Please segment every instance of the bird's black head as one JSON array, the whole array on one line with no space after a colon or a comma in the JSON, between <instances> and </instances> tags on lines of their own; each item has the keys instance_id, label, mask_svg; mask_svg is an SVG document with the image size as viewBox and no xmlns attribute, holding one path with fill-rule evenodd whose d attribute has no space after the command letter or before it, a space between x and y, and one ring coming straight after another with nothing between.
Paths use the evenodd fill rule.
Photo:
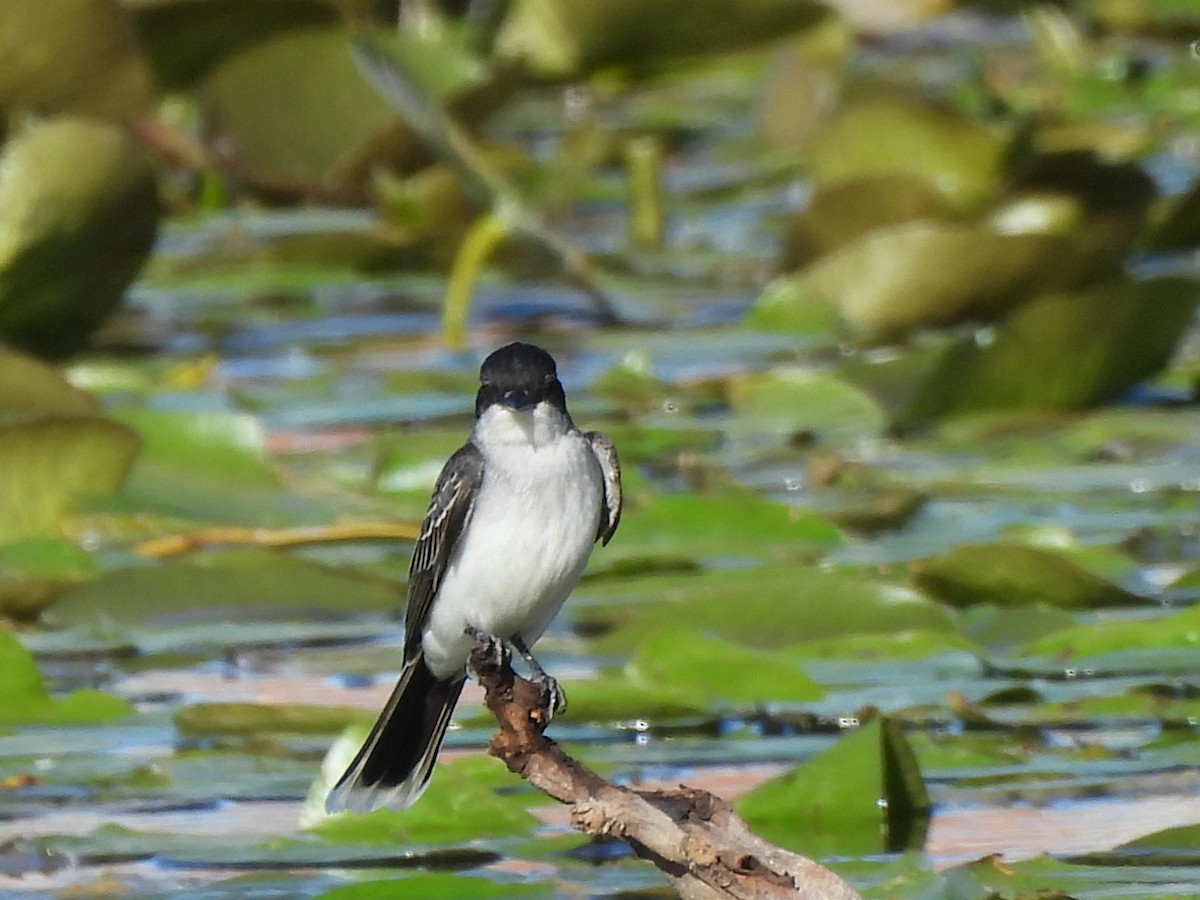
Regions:
<instances>
[{"instance_id":1,"label":"bird's black head","mask_svg":"<svg viewBox=\"0 0 1200 900\"><path fill-rule=\"evenodd\" d=\"M527 343L513 342L491 353L482 364L480 372L481 385L476 398L476 417L493 404L500 404L511 409L529 409L544 400L566 414L565 394L556 374L556 365L550 354L538 347Z\"/></svg>"}]
</instances>

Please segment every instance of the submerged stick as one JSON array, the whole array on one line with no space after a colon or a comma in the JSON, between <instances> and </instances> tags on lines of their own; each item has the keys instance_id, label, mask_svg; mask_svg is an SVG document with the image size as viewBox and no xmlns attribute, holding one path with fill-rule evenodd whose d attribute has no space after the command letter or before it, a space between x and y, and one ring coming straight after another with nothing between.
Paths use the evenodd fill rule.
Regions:
<instances>
[{"instance_id":1,"label":"submerged stick","mask_svg":"<svg viewBox=\"0 0 1200 900\"><path fill-rule=\"evenodd\" d=\"M483 640L474 646L469 662L485 692L485 703L500 726L491 739L488 751L540 791L571 807L571 825L585 834L619 838L666 875L684 900L715 900L719 898L805 898L809 900L860 900L859 896L843 879L814 861L773 845L753 833L722 799L706 791L682 786L674 790L640 791L613 784L567 754L543 733L549 721L543 688L515 674L506 656L500 659L492 645Z\"/></svg>"}]
</instances>

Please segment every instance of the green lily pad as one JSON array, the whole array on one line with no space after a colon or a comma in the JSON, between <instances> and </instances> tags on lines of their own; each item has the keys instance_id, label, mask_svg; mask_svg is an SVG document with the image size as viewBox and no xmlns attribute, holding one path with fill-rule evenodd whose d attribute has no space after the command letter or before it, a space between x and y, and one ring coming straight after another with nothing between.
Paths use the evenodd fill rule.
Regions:
<instances>
[{"instance_id":1,"label":"green lily pad","mask_svg":"<svg viewBox=\"0 0 1200 900\"><path fill-rule=\"evenodd\" d=\"M47 418L0 425L0 543L55 535L61 528L62 519L81 497L111 494L121 486L139 448L138 436L123 425L100 418L77 417L73 418Z\"/></svg>"},{"instance_id":2,"label":"green lily pad","mask_svg":"<svg viewBox=\"0 0 1200 900\"><path fill-rule=\"evenodd\" d=\"M912 660L925 659L951 653L977 653L980 647L967 638L951 632L912 629L884 634L852 634L804 642L788 648L788 652L803 658L857 660Z\"/></svg>"},{"instance_id":3,"label":"green lily pad","mask_svg":"<svg viewBox=\"0 0 1200 900\"><path fill-rule=\"evenodd\" d=\"M0 626L0 724L55 724L107 722L133 713L133 707L125 701L97 690L80 690L62 697L52 697L46 690L40 673L32 657L10 631Z\"/></svg>"},{"instance_id":4,"label":"green lily pad","mask_svg":"<svg viewBox=\"0 0 1200 900\"><path fill-rule=\"evenodd\" d=\"M931 807L915 757L898 724L888 717L877 717L807 762L750 790L735 801L734 808L760 836L807 855L826 853L866 854L922 847Z\"/></svg>"},{"instance_id":5,"label":"green lily pad","mask_svg":"<svg viewBox=\"0 0 1200 900\"><path fill-rule=\"evenodd\" d=\"M878 228L886 228L917 220L945 218L947 214L947 204L930 181L904 173L887 173L863 176L816 186L807 206L793 218L785 235L780 268L784 272L794 271Z\"/></svg>"},{"instance_id":6,"label":"green lily pad","mask_svg":"<svg viewBox=\"0 0 1200 900\"><path fill-rule=\"evenodd\" d=\"M497 788L519 786L522 782L499 761L481 753L438 765L426 792L418 803L406 810L380 809L364 815L345 813L322 817L308 829L324 841L333 843L391 845L461 843L485 838L528 834L541 823L528 809L532 796L520 793L498 794ZM353 729L338 740L355 746L348 751L353 753L365 735L362 729ZM311 794L305 809L312 810L314 794L324 794L319 790ZM336 743L329 755L342 752Z\"/></svg>"},{"instance_id":7,"label":"green lily pad","mask_svg":"<svg viewBox=\"0 0 1200 900\"><path fill-rule=\"evenodd\" d=\"M895 427L903 428L950 414L993 409L1080 409L1106 402L1163 367L1192 319L1200 294L1200 284L1189 280L1164 278L1138 282L1121 281L1081 292L1047 295L1023 305L983 341L970 337L949 346L907 409L898 416Z\"/></svg>"},{"instance_id":8,"label":"green lily pad","mask_svg":"<svg viewBox=\"0 0 1200 900\"><path fill-rule=\"evenodd\" d=\"M770 283L752 308L748 321L751 326L775 331L826 332L840 325L863 336L888 335L919 327L950 323L974 317L994 318L1026 299L1034 279L1062 253L1064 238L1054 234L1003 234L986 225L950 223L922 220L874 230L823 256L803 270Z\"/></svg>"},{"instance_id":9,"label":"green lily pad","mask_svg":"<svg viewBox=\"0 0 1200 900\"><path fill-rule=\"evenodd\" d=\"M0 546L0 617L21 620L32 620L67 589L97 574L98 566L90 555L73 543L54 539L35 539Z\"/></svg>"},{"instance_id":10,"label":"green lily pad","mask_svg":"<svg viewBox=\"0 0 1200 900\"><path fill-rule=\"evenodd\" d=\"M750 647L783 648L802 642L855 634L889 634L910 629L955 632L958 628L954 614L908 587L869 580L851 572L826 572L811 567L771 567L752 570L655 575L589 585L586 595L595 602L573 606L576 625L586 633L602 635L598 646L610 650L635 648L646 633L677 626L682 620L692 627Z\"/></svg>"},{"instance_id":11,"label":"green lily pad","mask_svg":"<svg viewBox=\"0 0 1200 900\"><path fill-rule=\"evenodd\" d=\"M160 214L155 173L143 151L119 128L86 119L56 118L28 126L7 143L0 158L0 335L11 345L43 355L65 356L81 348L95 329L113 312L152 248Z\"/></svg>"},{"instance_id":12,"label":"green lily pad","mask_svg":"<svg viewBox=\"0 0 1200 900\"><path fill-rule=\"evenodd\" d=\"M350 52L350 34L344 27L315 27L291 29L253 44L217 63L204 79L201 95L210 126L228 146L243 176L268 189L274 186L322 186L328 189L363 190L372 168L381 165L408 172L428 158L425 150L358 70ZM389 50L402 57L408 69L435 100L446 101L484 83L489 73L482 61L473 57L451 31L429 40L415 34L393 34L386 39Z\"/></svg>"},{"instance_id":13,"label":"green lily pad","mask_svg":"<svg viewBox=\"0 0 1200 900\"><path fill-rule=\"evenodd\" d=\"M117 417L138 432L143 442L143 450L137 468L168 469L175 479L199 479L237 484L246 487L278 485L278 477L265 460L264 429L256 418L247 414L222 412L181 412L126 407L115 412Z\"/></svg>"},{"instance_id":14,"label":"green lily pad","mask_svg":"<svg viewBox=\"0 0 1200 900\"><path fill-rule=\"evenodd\" d=\"M962 210L977 208L993 196L1003 174L1008 141L1006 136L980 122L973 121L947 108L896 97L882 97L863 100L848 106L816 138L809 161L811 175L818 186L860 177L903 174L927 180L949 206Z\"/></svg>"},{"instance_id":15,"label":"green lily pad","mask_svg":"<svg viewBox=\"0 0 1200 900\"><path fill-rule=\"evenodd\" d=\"M127 6L107 0L60 0L52 5L35 0L7 0L0 24L0 57L6 61L0 76L0 108L48 113L71 113L128 125L151 108L154 90L153 77Z\"/></svg>"},{"instance_id":16,"label":"green lily pad","mask_svg":"<svg viewBox=\"0 0 1200 900\"><path fill-rule=\"evenodd\" d=\"M1077 662L1082 659L1125 650L1164 648L1200 648L1200 605L1151 619L1108 619L1063 629L1025 643L1019 649L1019 656L1046 657Z\"/></svg>"},{"instance_id":17,"label":"green lily pad","mask_svg":"<svg viewBox=\"0 0 1200 900\"><path fill-rule=\"evenodd\" d=\"M1092 573L1052 550L1010 543L997 542L958 547L941 556L909 564L916 583L930 594L958 608L986 602L997 606L1042 604L1065 609L1088 609L1109 606L1127 606L1139 603L1141 598Z\"/></svg>"},{"instance_id":18,"label":"green lily pad","mask_svg":"<svg viewBox=\"0 0 1200 900\"><path fill-rule=\"evenodd\" d=\"M240 0L207 0L180 2L137 4L131 8L138 30L161 83L169 89L189 88L214 65L227 56L282 31L333 23L339 19L337 11L321 0L287 0L283 2L245 3Z\"/></svg>"},{"instance_id":19,"label":"green lily pad","mask_svg":"<svg viewBox=\"0 0 1200 900\"><path fill-rule=\"evenodd\" d=\"M778 367L765 372L733 378L728 385L729 402L736 415L732 430L776 434L787 437L797 434L815 433L831 443L847 443L855 438L880 434L884 425L884 417L879 405L871 396L830 373L796 367Z\"/></svg>"},{"instance_id":20,"label":"green lily pad","mask_svg":"<svg viewBox=\"0 0 1200 900\"><path fill-rule=\"evenodd\" d=\"M8 421L35 415L63 415L97 416L100 412L100 404L94 396L71 385L56 368L30 356L10 351L0 350L0 421Z\"/></svg>"},{"instance_id":21,"label":"green lily pad","mask_svg":"<svg viewBox=\"0 0 1200 900\"><path fill-rule=\"evenodd\" d=\"M192 704L179 709L174 716L176 727L187 736L233 735L244 736L273 732L296 734L318 734L339 733L355 720L368 718L367 714L350 708L307 705L301 704L287 705L241 702L210 702Z\"/></svg>"},{"instance_id":22,"label":"green lily pad","mask_svg":"<svg viewBox=\"0 0 1200 900\"><path fill-rule=\"evenodd\" d=\"M765 498L746 490L729 489L710 495L684 494L657 494L643 500L626 485L626 497L631 501L628 514L623 517L618 535L605 553L616 557L656 555L698 559L713 555L743 554L759 558L782 560L810 559L843 540L841 531L810 511Z\"/></svg>"},{"instance_id":23,"label":"green lily pad","mask_svg":"<svg viewBox=\"0 0 1200 900\"><path fill-rule=\"evenodd\" d=\"M802 701L817 700L824 696L824 690L801 669L794 657L741 646L734 643L705 635L691 628L679 627L655 633L640 645L627 666L629 677L648 686L698 689L707 697L736 703L753 705L773 701Z\"/></svg>"},{"instance_id":24,"label":"green lily pad","mask_svg":"<svg viewBox=\"0 0 1200 900\"><path fill-rule=\"evenodd\" d=\"M387 880L365 882L337 887L317 895L315 900L426 900L439 897L453 897L457 900L487 900L491 898L554 897L561 896L555 886L477 877L456 873L418 873Z\"/></svg>"},{"instance_id":25,"label":"green lily pad","mask_svg":"<svg viewBox=\"0 0 1200 900\"><path fill-rule=\"evenodd\" d=\"M567 709L557 717L568 722L602 723L644 721L653 723L711 718L717 711L712 697L705 695L699 688L684 684L666 685L649 685L633 679L624 673L611 674L603 672L594 677L585 679L563 679L559 682L568 702Z\"/></svg>"},{"instance_id":26,"label":"green lily pad","mask_svg":"<svg viewBox=\"0 0 1200 900\"><path fill-rule=\"evenodd\" d=\"M803 0L746 0L733 6L710 0L659 0L653 12L655 22L670 23L668 27L647 27L646 7L637 0L607 0L582 4L564 0L516 0L497 37L496 52L505 57L522 59L530 72L543 78L572 78L599 67L626 64L661 63L662 59L714 52L779 38L788 32L808 28L822 21L827 13L823 6Z\"/></svg>"},{"instance_id":27,"label":"green lily pad","mask_svg":"<svg viewBox=\"0 0 1200 900\"><path fill-rule=\"evenodd\" d=\"M278 552L263 550L230 550L205 552L182 560L115 570L64 593L53 607L51 617L55 623L71 624L107 621L142 624L172 618L243 619L266 615L271 617L311 615L313 611L391 611L398 608L402 594L398 586L386 580L361 576Z\"/></svg>"},{"instance_id":28,"label":"green lily pad","mask_svg":"<svg viewBox=\"0 0 1200 900\"><path fill-rule=\"evenodd\" d=\"M1076 624L1073 616L1066 610L1036 603L1017 607L977 604L964 612L962 619L964 633L972 640L992 650L1004 650L1048 634L1072 627Z\"/></svg>"}]
</instances>

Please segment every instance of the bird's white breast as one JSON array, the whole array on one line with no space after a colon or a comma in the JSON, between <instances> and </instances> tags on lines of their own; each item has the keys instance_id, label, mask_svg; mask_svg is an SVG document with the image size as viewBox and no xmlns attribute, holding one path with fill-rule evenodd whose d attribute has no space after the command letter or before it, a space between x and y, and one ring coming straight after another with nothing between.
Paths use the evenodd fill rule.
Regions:
<instances>
[{"instance_id":1,"label":"bird's white breast","mask_svg":"<svg viewBox=\"0 0 1200 900\"><path fill-rule=\"evenodd\" d=\"M604 492L602 471L588 439L574 429L567 430L565 417L542 404L530 415L499 409L485 413L477 425L477 442L484 454L483 476L471 518L452 555L431 610L422 641L428 666L442 678L461 670L473 641L462 633L467 626L506 639L518 634L530 645L539 638L579 579L595 542Z\"/></svg>"}]
</instances>

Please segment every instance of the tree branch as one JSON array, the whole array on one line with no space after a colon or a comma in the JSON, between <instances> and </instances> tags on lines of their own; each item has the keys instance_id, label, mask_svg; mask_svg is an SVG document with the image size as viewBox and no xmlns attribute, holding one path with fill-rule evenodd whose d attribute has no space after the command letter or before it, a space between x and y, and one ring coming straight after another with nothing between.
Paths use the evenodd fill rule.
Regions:
<instances>
[{"instance_id":1,"label":"tree branch","mask_svg":"<svg viewBox=\"0 0 1200 900\"><path fill-rule=\"evenodd\" d=\"M684 900L715 900L719 898L805 898L809 900L859 900L859 895L837 875L812 860L770 844L752 832L722 799L705 791L681 786L674 790L638 791L611 783L568 755L543 733L549 718L542 688L515 674L506 655L497 653L495 645L482 640L473 647L470 663L485 691L485 702L500 726L488 745L490 753L535 787L571 807L571 824L587 835L617 837L665 873Z\"/></svg>"}]
</instances>

